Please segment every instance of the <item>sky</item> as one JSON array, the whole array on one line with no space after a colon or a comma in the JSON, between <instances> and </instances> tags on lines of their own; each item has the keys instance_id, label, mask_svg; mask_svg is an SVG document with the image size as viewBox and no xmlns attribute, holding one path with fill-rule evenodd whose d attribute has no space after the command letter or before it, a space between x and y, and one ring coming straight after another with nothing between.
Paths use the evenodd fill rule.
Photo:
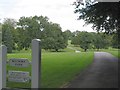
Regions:
<instances>
[{"instance_id":1,"label":"sky","mask_svg":"<svg viewBox=\"0 0 120 90\"><path fill-rule=\"evenodd\" d=\"M77 20L77 19L79 15L74 13L75 8L76 7L72 5L75 0L0 0L0 17L1 21L5 18L12 18L17 20L21 17L23 16L27 17L36 15L38 16L42 15L43 16L47 16L51 22L60 24L60 25L62 29L62 31L68 30L72 31L72 32L77 30L79 31L83 31L94 32L94 30L90 27L93 25L88 25L83 27L84 23L85 24L83 20Z\"/></svg>"}]
</instances>

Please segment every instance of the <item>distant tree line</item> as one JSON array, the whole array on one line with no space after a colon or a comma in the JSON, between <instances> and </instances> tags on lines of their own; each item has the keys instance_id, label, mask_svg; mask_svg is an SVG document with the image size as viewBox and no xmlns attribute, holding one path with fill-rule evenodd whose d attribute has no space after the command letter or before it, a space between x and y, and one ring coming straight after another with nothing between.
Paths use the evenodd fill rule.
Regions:
<instances>
[{"instance_id":1,"label":"distant tree line","mask_svg":"<svg viewBox=\"0 0 120 90\"><path fill-rule=\"evenodd\" d=\"M73 44L76 46L80 46L83 50L84 48L84 51L87 51L87 49L98 49L96 50L103 49L107 49L108 47L119 48L119 44L118 46L116 39L113 38L115 37L114 34L110 35L109 35L102 33L89 32L83 31L76 31L78 32L74 32L74 35L71 42Z\"/></svg>"},{"instance_id":2,"label":"distant tree line","mask_svg":"<svg viewBox=\"0 0 120 90\"><path fill-rule=\"evenodd\" d=\"M78 30L74 32L69 31L71 30L67 30L63 32L66 34L68 40L71 40L71 44L73 44L75 46L81 47L81 48L85 50L83 51L87 51L87 49L98 49L96 50L102 49L106 49L110 47L120 49L120 44L118 42L118 34L115 33L107 34L103 32L98 32L100 33L96 32L92 32L82 31L78 31Z\"/></svg>"},{"instance_id":3,"label":"distant tree line","mask_svg":"<svg viewBox=\"0 0 120 90\"><path fill-rule=\"evenodd\" d=\"M37 39L35 38L41 39L42 44L42 48L46 50L51 50L58 51L61 49L62 49L66 48L68 44L68 40L71 40L71 42L73 45L81 47L85 51L87 51L87 49L91 49L90 48L99 50L99 49L111 47L116 48L120 48L120 44L119 46L118 41L117 37L118 37L116 33L107 34L101 33L90 32L80 31L71 32L70 30L67 30L63 32L59 24L55 23L49 21L48 17L40 16L35 16L31 17L22 17L17 21L16 21L13 19L5 19L3 23L0 23L0 33L1 32L2 30L2 34L1 33L0 34L2 37L2 44L6 45L8 48L8 52L11 53L13 49L14 50L18 50L19 51L23 49L27 50L27 49L31 48L31 43L32 39ZM0 38L1 40L1 37Z\"/></svg>"}]
</instances>

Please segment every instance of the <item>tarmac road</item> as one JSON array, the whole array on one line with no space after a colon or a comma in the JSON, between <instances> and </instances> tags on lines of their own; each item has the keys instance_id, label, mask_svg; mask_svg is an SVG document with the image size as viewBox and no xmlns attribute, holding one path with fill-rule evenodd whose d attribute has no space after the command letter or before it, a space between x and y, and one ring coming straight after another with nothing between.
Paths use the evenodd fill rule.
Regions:
<instances>
[{"instance_id":1,"label":"tarmac road","mask_svg":"<svg viewBox=\"0 0 120 90\"><path fill-rule=\"evenodd\" d=\"M90 67L81 73L72 81L66 86L64 87L67 88L118 88L118 58L117 58L110 54L105 52L95 52L94 55L94 61Z\"/></svg>"}]
</instances>

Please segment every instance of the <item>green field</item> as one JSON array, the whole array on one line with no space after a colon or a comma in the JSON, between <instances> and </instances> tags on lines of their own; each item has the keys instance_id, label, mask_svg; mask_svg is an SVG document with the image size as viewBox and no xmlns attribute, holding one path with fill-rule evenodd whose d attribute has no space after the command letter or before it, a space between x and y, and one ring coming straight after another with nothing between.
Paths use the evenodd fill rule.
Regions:
<instances>
[{"instance_id":1,"label":"green field","mask_svg":"<svg viewBox=\"0 0 120 90\"><path fill-rule=\"evenodd\" d=\"M120 51L107 51L116 57L120 58Z\"/></svg>"},{"instance_id":2,"label":"green field","mask_svg":"<svg viewBox=\"0 0 120 90\"><path fill-rule=\"evenodd\" d=\"M103 49L99 50L102 51L110 53L116 57L120 58L120 49L115 49L111 48L109 49Z\"/></svg>"},{"instance_id":3,"label":"green field","mask_svg":"<svg viewBox=\"0 0 120 90\"><path fill-rule=\"evenodd\" d=\"M59 88L63 86L73 79L81 72L86 68L90 66L93 61L94 55L94 50L90 50L89 48L88 52L85 52L75 53L75 50L72 50L68 48L61 50L63 52L47 52L43 50L42 51L42 72L42 76L41 87L44 88ZM18 52L18 51L11 54L8 54L8 59L11 58L28 58L30 62L31 60L31 51L24 51L25 50ZM27 83L21 83L7 82L7 86L10 87L19 87L26 88L24 87L30 88L31 86L31 82ZM120 58L120 54L118 54L120 51L117 49L102 49L98 51L101 51L108 52L115 56ZM7 65L7 70L12 70L25 71L29 71L31 76L31 66L30 66L27 68L18 68L12 67ZM75 49L80 50L77 46ZM72 48L74 48L73 45Z\"/></svg>"},{"instance_id":4,"label":"green field","mask_svg":"<svg viewBox=\"0 0 120 90\"><path fill-rule=\"evenodd\" d=\"M53 52L45 52L43 53L42 54L42 74L41 78L42 76L41 87L44 88L59 88L61 87L73 79L74 79L77 74L78 74L84 69L90 65L93 61L93 56L94 56L93 52L85 52L87 53L83 52L79 53L71 52L57 52L59 53ZM31 62L31 55L29 51L29 53L25 52L26 53L22 52L20 53L16 53L8 54L8 59L11 58L28 58ZM20 87L25 88L25 87L29 88L31 84L32 83L19 83L7 82L7 86L10 87ZM31 71L31 66L27 68L17 68L9 66L7 66L7 70L16 70L27 71Z\"/></svg>"}]
</instances>

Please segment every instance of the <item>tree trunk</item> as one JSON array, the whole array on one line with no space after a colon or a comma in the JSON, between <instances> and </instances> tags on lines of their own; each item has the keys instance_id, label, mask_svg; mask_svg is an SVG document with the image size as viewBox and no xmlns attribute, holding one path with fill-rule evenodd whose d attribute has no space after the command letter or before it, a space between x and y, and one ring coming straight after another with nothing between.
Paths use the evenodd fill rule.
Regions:
<instances>
[{"instance_id":1,"label":"tree trunk","mask_svg":"<svg viewBox=\"0 0 120 90\"><path fill-rule=\"evenodd\" d=\"M97 51L99 51L99 48L97 48Z\"/></svg>"},{"instance_id":2,"label":"tree trunk","mask_svg":"<svg viewBox=\"0 0 120 90\"><path fill-rule=\"evenodd\" d=\"M58 49L55 49L56 52L58 52Z\"/></svg>"}]
</instances>

